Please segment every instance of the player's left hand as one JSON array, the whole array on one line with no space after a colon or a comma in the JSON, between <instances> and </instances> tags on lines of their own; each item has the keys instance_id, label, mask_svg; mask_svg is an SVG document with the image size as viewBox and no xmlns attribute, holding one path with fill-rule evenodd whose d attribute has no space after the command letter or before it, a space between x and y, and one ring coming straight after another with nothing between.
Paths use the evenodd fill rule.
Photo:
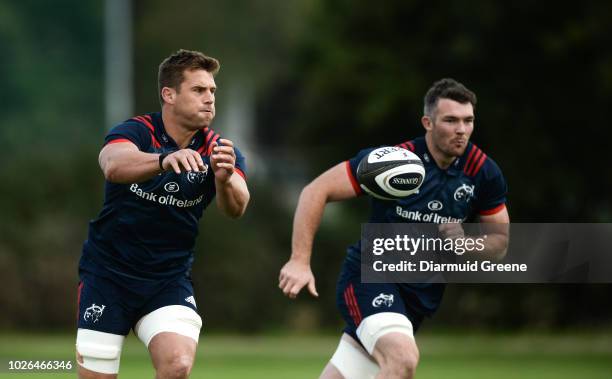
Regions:
<instances>
[{"instance_id":1,"label":"player's left hand","mask_svg":"<svg viewBox=\"0 0 612 379\"><path fill-rule=\"evenodd\" d=\"M235 168L236 157L232 141L227 139L219 139L219 141L213 143L213 147L212 154L210 158L212 169L215 175L215 178L218 182L225 183L229 180L233 173Z\"/></svg>"},{"instance_id":2,"label":"player's left hand","mask_svg":"<svg viewBox=\"0 0 612 379\"><path fill-rule=\"evenodd\" d=\"M448 238L452 239L463 238L465 235L464 229L460 223L446 223L444 224L439 224L438 227L439 233L442 238Z\"/></svg>"}]
</instances>

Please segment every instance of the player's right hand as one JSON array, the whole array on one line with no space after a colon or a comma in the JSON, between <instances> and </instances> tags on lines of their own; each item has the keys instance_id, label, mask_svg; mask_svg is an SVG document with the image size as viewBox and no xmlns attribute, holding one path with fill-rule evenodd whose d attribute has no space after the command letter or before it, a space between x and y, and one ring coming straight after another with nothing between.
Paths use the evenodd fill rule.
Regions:
<instances>
[{"instance_id":1,"label":"player's right hand","mask_svg":"<svg viewBox=\"0 0 612 379\"><path fill-rule=\"evenodd\" d=\"M182 149L172 153L165 157L162 163L162 168L166 171L172 169L176 174L180 174L182 172L192 172L190 171L198 172L204 170L205 166L201 156L199 153L191 149Z\"/></svg>"},{"instance_id":2,"label":"player's right hand","mask_svg":"<svg viewBox=\"0 0 612 379\"><path fill-rule=\"evenodd\" d=\"M445 223L441 224L438 224L438 230L441 237L444 238L454 239L463 238L465 235L464 229L460 223Z\"/></svg>"},{"instance_id":3,"label":"player's right hand","mask_svg":"<svg viewBox=\"0 0 612 379\"><path fill-rule=\"evenodd\" d=\"M285 295L292 299L296 298L300 291L307 285L308 289L312 296L318 297L315 285L315 280L309 264L308 264L293 260L289 260L283 267L280 272L279 279L279 287Z\"/></svg>"}]
</instances>

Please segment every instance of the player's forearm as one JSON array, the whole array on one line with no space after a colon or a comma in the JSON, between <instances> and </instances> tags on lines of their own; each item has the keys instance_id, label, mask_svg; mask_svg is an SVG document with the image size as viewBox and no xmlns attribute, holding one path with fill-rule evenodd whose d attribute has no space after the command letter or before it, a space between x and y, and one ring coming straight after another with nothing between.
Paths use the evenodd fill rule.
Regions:
<instances>
[{"instance_id":1,"label":"player's forearm","mask_svg":"<svg viewBox=\"0 0 612 379\"><path fill-rule=\"evenodd\" d=\"M506 208L505 207L500 211L493 215L480 216L480 226L482 235L487 237L484 240L484 251L479 253L479 259L484 259L498 261L504 258L506 254L509 240L510 228L510 219Z\"/></svg>"},{"instance_id":2,"label":"player's forearm","mask_svg":"<svg viewBox=\"0 0 612 379\"><path fill-rule=\"evenodd\" d=\"M499 261L505 257L507 251L509 236L507 228L507 225L498 224L496 226L496 230L483 231L483 234L476 236L472 236L472 238L476 238L481 240L483 246L482 250L474 250L469 252L464 255L464 258L468 260L475 260L484 261L482 260Z\"/></svg>"},{"instance_id":3,"label":"player's forearm","mask_svg":"<svg viewBox=\"0 0 612 379\"><path fill-rule=\"evenodd\" d=\"M161 172L159 165L159 154L154 154L137 151L123 151L107 157L103 160L101 160L100 164L106 180L113 183L126 184L143 182L157 175Z\"/></svg>"},{"instance_id":4,"label":"player's forearm","mask_svg":"<svg viewBox=\"0 0 612 379\"><path fill-rule=\"evenodd\" d=\"M309 265L311 256L314 237L322 218L327 198L323 192L319 191L311 184L305 187L300 196L296 210L293 223L292 248L291 260L296 260Z\"/></svg>"},{"instance_id":5,"label":"player's forearm","mask_svg":"<svg viewBox=\"0 0 612 379\"><path fill-rule=\"evenodd\" d=\"M231 218L239 218L245 213L250 197L248 189L245 182L240 178L238 174L234 173L227 182L223 183L216 181L215 183L216 187L217 205L220 210L226 215Z\"/></svg>"},{"instance_id":6,"label":"player's forearm","mask_svg":"<svg viewBox=\"0 0 612 379\"><path fill-rule=\"evenodd\" d=\"M506 254L508 245L508 234L495 233L491 234L487 234L484 243L484 251L477 253L478 256L482 261L483 259L496 261L500 260L504 258Z\"/></svg>"},{"instance_id":7,"label":"player's forearm","mask_svg":"<svg viewBox=\"0 0 612 379\"><path fill-rule=\"evenodd\" d=\"M479 254L482 259L487 259L497 261L503 259L506 255L509 239L509 219L506 217L500 220L504 222L484 222L480 224L481 229L483 236L487 236L484 240L484 251Z\"/></svg>"}]
</instances>

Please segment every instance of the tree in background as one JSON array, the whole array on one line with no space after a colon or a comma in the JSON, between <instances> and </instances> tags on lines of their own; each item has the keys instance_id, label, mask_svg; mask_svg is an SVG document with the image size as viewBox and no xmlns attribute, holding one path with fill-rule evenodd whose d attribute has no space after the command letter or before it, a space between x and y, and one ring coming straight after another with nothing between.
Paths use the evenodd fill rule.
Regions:
<instances>
[{"instance_id":1,"label":"tree in background","mask_svg":"<svg viewBox=\"0 0 612 379\"><path fill-rule=\"evenodd\" d=\"M156 63L178 48L199 49L221 59L222 68L218 78L219 118L212 128L250 135L252 152L247 152L253 204L242 223L202 221L201 236L232 233L232 248L217 242L198 247L194 269L196 290L211 308L205 310L209 325L234 330L254 331L281 326L334 328L338 322L334 308L335 275L347 245L356 239L367 205L366 199L330 208L316 241L319 300L302 299L290 307L276 289L277 271L289 254L291 214L300 188L319 171L352 155L364 146L395 143L420 134L421 96L433 81L444 76L456 77L478 93L477 124L474 140L499 161L510 185L510 209L514 221L610 221L610 179L603 166L610 134L604 114L612 94L611 6L603 1L568 5L525 2L435 2L396 0L372 3L337 0L195 2L171 6L160 0L133 0L136 112L157 110ZM1 164L0 205L0 291L0 328L73 328L77 261L86 230L84 221L95 216L102 200L100 174L96 156L104 134L102 2L24 0L0 3L0 42L4 51L0 71L3 81L0 121ZM455 286L438 316L438 325L465 325L516 328L527 326L555 327L609 324L612 304L601 302L610 286L507 286Z\"/></svg>"}]
</instances>

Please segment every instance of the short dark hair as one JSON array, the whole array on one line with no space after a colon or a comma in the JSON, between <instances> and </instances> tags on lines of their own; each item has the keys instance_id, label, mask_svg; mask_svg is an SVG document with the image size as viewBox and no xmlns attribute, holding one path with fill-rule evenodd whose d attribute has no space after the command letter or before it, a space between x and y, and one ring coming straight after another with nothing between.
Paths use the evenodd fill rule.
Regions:
<instances>
[{"instance_id":1,"label":"short dark hair","mask_svg":"<svg viewBox=\"0 0 612 379\"><path fill-rule=\"evenodd\" d=\"M173 88L178 91L184 79L183 73L187 70L195 70L202 69L212 74L213 76L217 74L220 68L220 64L218 60L214 58L205 55L199 51L195 51L180 49L162 61L159 67L158 76L158 92L160 99L160 103L163 104L163 99L161 95L162 88L167 87Z\"/></svg>"},{"instance_id":2,"label":"short dark hair","mask_svg":"<svg viewBox=\"0 0 612 379\"><path fill-rule=\"evenodd\" d=\"M477 100L476 95L462 84L451 78L445 78L435 82L427 92L424 98L424 115L432 117L436 109L438 100L442 98L453 100L463 104L470 103L475 107Z\"/></svg>"}]
</instances>

